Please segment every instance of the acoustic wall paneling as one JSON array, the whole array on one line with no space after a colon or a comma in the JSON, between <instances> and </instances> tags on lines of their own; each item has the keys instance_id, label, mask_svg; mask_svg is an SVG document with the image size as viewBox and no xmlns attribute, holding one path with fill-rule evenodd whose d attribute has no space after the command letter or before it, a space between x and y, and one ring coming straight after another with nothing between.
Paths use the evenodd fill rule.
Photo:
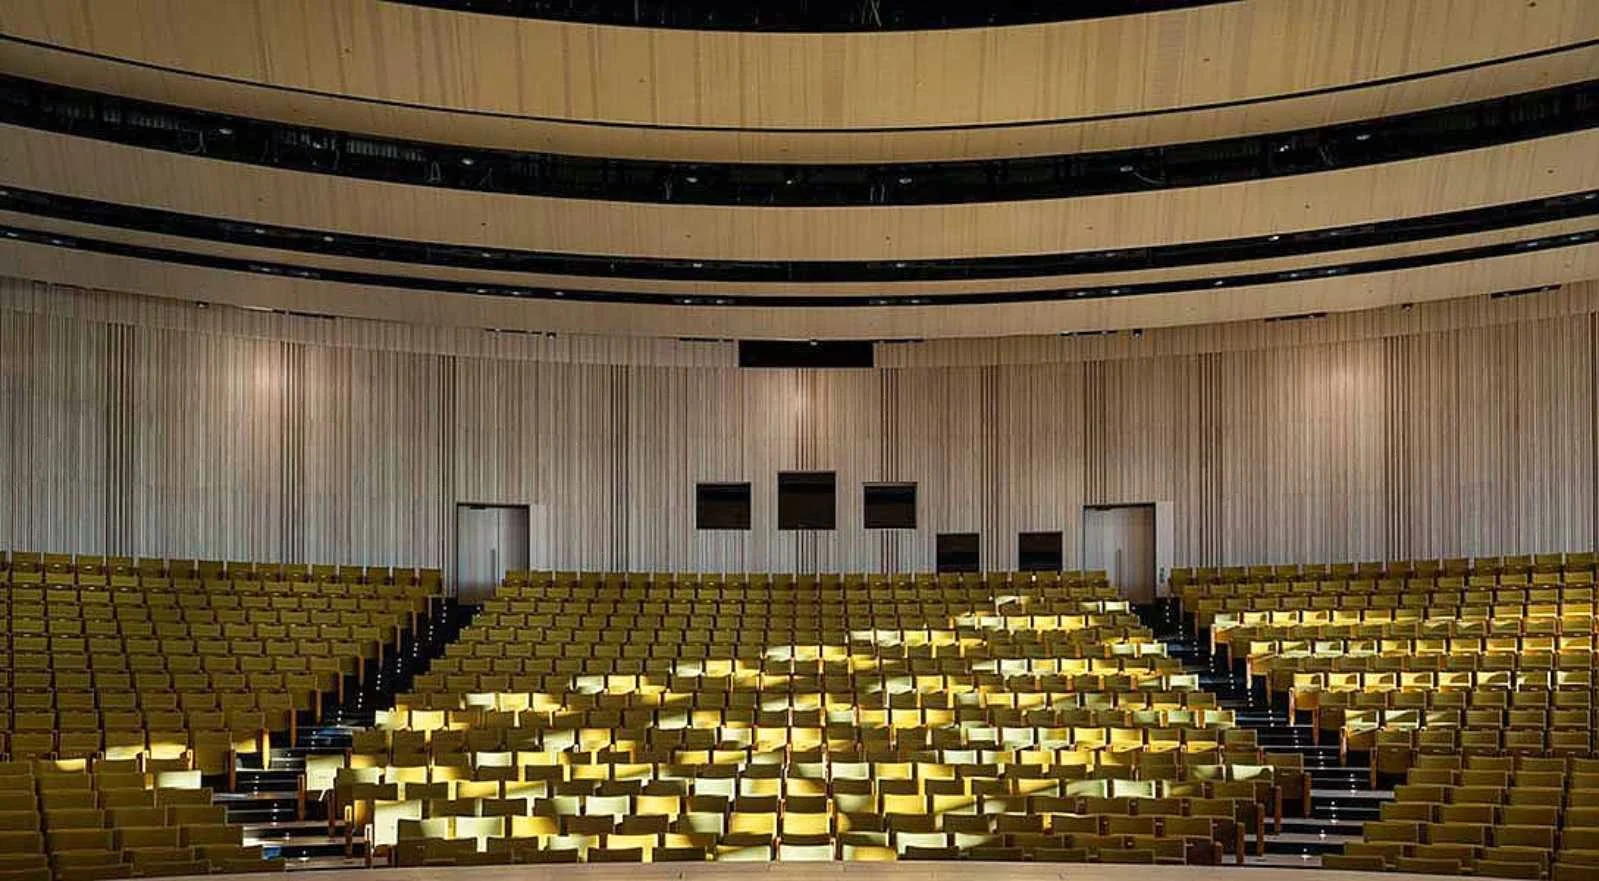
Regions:
<instances>
[{"instance_id":1,"label":"acoustic wall paneling","mask_svg":"<svg viewBox=\"0 0 1599 881\"><path fill-rule=\"evenodd\" d=\"M1595 533L1594 330L1592 315L1582 319L1546 319L1509 325L1467 328L1455 333L1393 338L1386 342L1387 372L1406 381L1391 383L1391 498L1397 527L1390 545L1408 554L1415 548L1463 549L1480 547L1587 546Z\"/></svg>"},{"instance_id":2,"label":"acoustic wall paneling","mask_svg":"<svg viewBox=\"0 0 1599 881\"><path fill-rule=\"evenodd\" d=\"M1290 322L1256 322L1077 338L1047 337L880 345L877 370L743 370L732 367L732 343L505 334L260 313L0 281L0 546L97 553L449 566L456 502L534 505L533 565L581 569L830 571L932 569L937 533L978 532L986 568L1013 568L1018 532L1062 530L1067 566L1079 563L1082 505L1171 501L1176 565L1453 556L1588 548L1594 544L1598 283L1505 299L1480 298ZM831 469L839 481L837 530L781 533L776 527L776 472ZM751 531L695 530L694 485L702 481L752 482ZM865 481L916 481L920 498L916 530L865 530L859 488Z\"/></svg>"},{"instance_id":3,"label":"acoustic wall paneling","mask_svg":"<svg viewBox=\"0 0 1599 881\"><path fill-rule=\"evenodd\" d=\"M105 553L110 546L108 479L122 460L108 461L113 435L108 416L112 327L108 325L0 310L0 533L9 547L64 547L87 553Z\"/></svg>"}]
</instances>

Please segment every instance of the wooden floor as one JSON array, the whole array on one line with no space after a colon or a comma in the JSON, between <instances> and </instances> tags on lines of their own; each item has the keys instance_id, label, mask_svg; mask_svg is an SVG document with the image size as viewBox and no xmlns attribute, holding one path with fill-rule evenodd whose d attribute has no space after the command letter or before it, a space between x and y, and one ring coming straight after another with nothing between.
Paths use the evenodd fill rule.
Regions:
<instances>
[{"instance_id":1,"label":"wooden floor","mask_svg":"<svg viewBox=\"0 0 1599 881\"><path fill-rule=\"evenodd\" d=\"M687 879L757 879L761 881L806 881L823 878L847 878L857 881L1070 881L1379 881L1421 881L1438 877L1414 874L1224 866L1154 866L1051 863L831 863L709 863L698 865L675 863L641 864L459 867L315 871L315 881L516 881L683 881ZM261 875L211 876L210 881L261 881Z\"/></svg>"}]
</instances>

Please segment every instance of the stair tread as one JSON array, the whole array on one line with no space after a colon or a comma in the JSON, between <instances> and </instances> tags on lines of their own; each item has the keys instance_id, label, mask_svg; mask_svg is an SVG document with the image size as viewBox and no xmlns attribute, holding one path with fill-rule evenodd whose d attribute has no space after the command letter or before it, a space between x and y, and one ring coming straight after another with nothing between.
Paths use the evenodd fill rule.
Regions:
<instances>
[{"instance_id":1,"label":"stair tread","mask_svg":"<svg viewBox=\"0 0 1599 881\"><path fill-rule=\"evenodd\" d=\"M1395 799L1395 793L1391 790L1351 789L1329 789L1313 787L1309 793L1313 798L1348 799L1379 800L1391 800Z\"/></svg>"},{"instance_id":2,"label":"stair tread","mask_svg":"<svg viewBox=\"0 0 1599 881\"><path fill-rule=\"evenodd\" d=\"M1362 840L1359 830L1345 833L1302 833L1290 832L1267 834L1266 839L1267 843L1307 844L1322 843L1330 843L1341 844L1346 842Z\"/></svg>"}]
</instances>

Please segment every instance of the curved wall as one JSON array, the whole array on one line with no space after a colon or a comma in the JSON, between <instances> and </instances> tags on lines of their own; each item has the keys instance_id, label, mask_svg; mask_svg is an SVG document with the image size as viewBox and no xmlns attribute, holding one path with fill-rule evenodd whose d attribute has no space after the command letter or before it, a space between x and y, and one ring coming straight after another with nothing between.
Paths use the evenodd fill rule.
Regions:
<instances>
[{"instance_id":1,"label":"curved wall","mask_svg":"<svg viewBox=\"0 0 1599 881\"><path fill-rule=\"evenodd\" d=\"M1577 44L1599 37L1599 9L1586 0L1505 3L1501 0L1252 0L1149 15L1004 28L865 34L739 34L593 26L456 13L366 0L324 0L292 4L293 14L250 0L6 0L0 4L0 30L6 37L182 71L321 94L509 116L673 127L747 129L844 129L987 125L1068 120L1209 106L1409 78Z\"/></svg>"},{"instance_id":2,"label":"curved wall","mask_svg":"<svg viewBox=\"0 0 1599 881\"><path fill-rule=\"evenodd\" d=\"M986 568L1013 568L1016 532L1063 529L1072 566L1082 504L1170 500L1175 507L1175 565L1464 556L1592 547L1595 539L1599 284L1274 323L1256 322L1108 335L879 345L879 369L862 371L738 370L729 343L537 335L263 313L8 281L0 285L0 434L12 440L0 449L0 545L65 551L448 566L456 501L534 504L535 566L661 570L928 569L937 531L980 531ZM780 533L773 528L776 471L834 469L840 477L839 530L828 533ZM699 533L691 528L693 483L744 479L754 483L754 531ZM921 529L880 533L861 529L859 483L873 479L918 481Z\"/></svg>"}]
</instances>

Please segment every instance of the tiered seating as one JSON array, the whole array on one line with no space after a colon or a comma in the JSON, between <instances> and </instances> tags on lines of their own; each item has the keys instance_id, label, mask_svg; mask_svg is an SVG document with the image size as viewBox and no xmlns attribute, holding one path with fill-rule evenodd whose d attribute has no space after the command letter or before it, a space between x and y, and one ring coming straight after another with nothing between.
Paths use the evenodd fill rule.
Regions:
<instances>
[{"instance_id":1,"label":"tiered seating","mask_svg":"<svg viewBox=\"0 0 1599 881\"><path fill-rule=\"evenodd\" d=\"M1404 871L1523 878L1587 879L1599 876L1599 760L1534 757L1421 755L1396 791L1396 801L1382 807L1382 820L1365 824L1363 843L1348 845L1344 856L1329 860L1329 865L1343 868L1379 870L1389 866Z\"/></svg>"},{"instance_id":2,"label":"tiered seating","mask_svg":"<svg viewBox=\"0 0 1599 881\"><path fill-rule=\"evenodd\" d=\"M358 674L425 611L438 586L437 573L351 568L65 556L17 553L0 557L0 617L8 625L0 646L0 753L14 760L49 757L133 760L145 771L196 769L208 775L231 773L235 754L265 754L273 731L288 731L292 741L300 712L319 714L322 693L342 690L345 675Z\"/></svg>"},{"instance_id":3,"label":"tiered seating","mask_svg":"<svg viewBox=\"0 0 1599 881\"><path fill-rule=\"evenodd\" d=\"M212 805L212 792L201 788L198 771L143 772L135 761L100 762L91 773L85 760L42 761L0 763L0 879L10 881L92 881L139 876L206 874L211 871L246 872L282 870L282 859L263 859L260 846L244 847L239 829L225 822L225 808Z\"/></svg>"},{"instance_id":4,"label":"tiered seating","mask_svg":"<svg viewBox=\"0 0 1599 881\"><path fill-rule=\"evenodd\" d=\"M1519 878L1599 876L1599 823L1590 823L1590 803L1599 807L1599 759L1594 759L1595 556L1584 554L1327 566L1178 571L1174 576L1177 594L1220 653L1245 660L1248 671L1270 694L1287 692L1290 712L1308 714L1317 732L1336 731L1343 752L1369 752L1374 786L1382 775L1406 775L1396 803L1383 807L1383 821L1365 824L1364 842L1324 861L1329 867L1471 874Z\"/></svg>"},{"instance_id":5,"label":"tiered seating","mask_svg":"<svg viewBox=\"0 0 1599 881\"><path fill-rule=\"evenodd\" d=\"M1213 863L1226 848L1242 859L1244 835L1281 816L1282 779L1302 788L1302 770L1268 764L1253 740L1164 650L1098 575L943 578L513 574L454 646L344 759L308 764L308 788L328 791L340 811L403 864L576 861L959 858Z\"/></svg>"},{"instance_id":6,"label":"tiered seating","mask_svg":"<svg viewBox=\"0 0 1599 881\"><path fill-rule=\"evenodd\" d=\"M1258 582L1188 585L1182 594L1200 616L1209 614L1214 644L1246 658L1250 673L1271 691L1288 690L1291 710L1311 713L1317 731L1336 731L1345 750L1378 752L1373 771L1404 771L1415 750L1587 755L1592 752L1595 597L1592 554L1567 557L1478 561L1462 566L1467 574ZM1415 564L1402 564L1396 571L1413 573Z\"/></svg>"}]
</instances>

